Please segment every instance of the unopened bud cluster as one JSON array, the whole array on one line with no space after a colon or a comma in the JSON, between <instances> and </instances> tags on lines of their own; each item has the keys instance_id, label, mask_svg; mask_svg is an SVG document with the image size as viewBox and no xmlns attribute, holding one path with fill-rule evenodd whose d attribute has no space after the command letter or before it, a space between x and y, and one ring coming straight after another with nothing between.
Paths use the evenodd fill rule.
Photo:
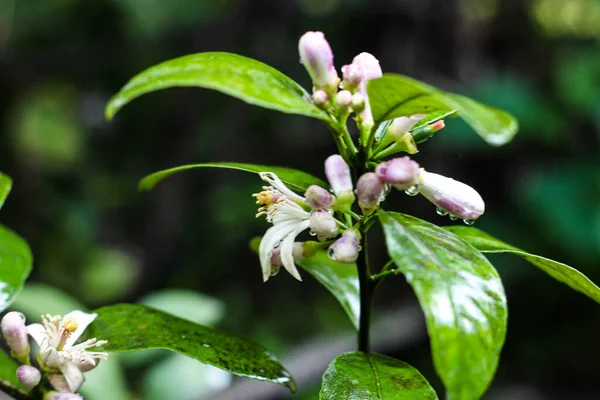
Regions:
<instances>
[{"instance_id":1,"label":"unopened bud cluster","mask_svg":"<svg viewBox=\"0 0 600 400\"><path fill-rule=\"evenodd\" d=\"M9 348L12 356L21 364L17 369L16 373L18 381L25 387L30 390L40 385L43 377L55 391L47 392L43 399L62 400L69 400L82 399L77 393L84 381L83 373L92 369L98 364L98 360L107 358L107 353L86 351L89 348L106 344L106 341L88 340L76 345L75 343L88 325L95 319L96 314L87 314L80 311L73 311L64 317L47 315L42 317L43 324L27 324L24 315L18 312L10 312L5 315L0 322L0 329L2 336ZM39 369L31 365L31 349L29 343L30 336L38 343L39 353L34 357L37 361ZM43 376L41 370L45 373Z\"/></svg>"}]
</instances>

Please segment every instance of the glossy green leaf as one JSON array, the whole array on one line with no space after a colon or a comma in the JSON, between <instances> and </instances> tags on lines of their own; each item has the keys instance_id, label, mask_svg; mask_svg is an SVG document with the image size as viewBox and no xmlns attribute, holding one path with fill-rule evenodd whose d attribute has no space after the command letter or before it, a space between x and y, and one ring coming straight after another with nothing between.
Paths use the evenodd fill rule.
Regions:
<instances>
[{"instance_id":1,"label":"glossy green leaf","mask_svg":"<svg viewBox=\"0 0 600 400\"><path fill-rule=\"evenodd\" d=\"M247 339L236 337L209 327L202 326L143 305L125 304L118 304L97 309L98 316L88 330L90 336L109 341L103 348L109 352L123 352L153 349L165 349L179 353L240 376L276 383L295 390L295 384L292 377L277 360L260 345Z\"/></svg>"},{"instance_id":2,"label":"glossy green leaf","mask_svg":"<svg viewBox=\"0 0 600 400\"><path fill-rule=\"evenodd\" d=\"M308 272L332 293L340 303L350 319L355 328L358 329L359 318L360 314L360 292L356 264L344 264L330 259L327 255L325 251L320 251L315 256L295 262Z\"/></svg>"},{"instance_id":3,"label":"glossy green leaf","mask_svg":"<svg viewBox=\"0 0 600 400\"><path fill-rule=\"evenodd\" d=\"M507 313L506 300L502 283L495 269L481 253L468 243L444 229L411 216L390 212L380 212L380 219L384 230L388 252L400 271L413 288L425 313L435 367L446 387L448 400L476 400L482 396L493 377L497 367L500 353L506 335Z\"/></svg>"},{"instance_id":4,"label":"glossy green leaf","mask_svg":"<svg viewBox=\"0 0 600 400\"><path fill-rule=\"evenodd\" d=\"M2 349L0 349L0 391L4 391L8 394L15 394L14 398L22 398L29 391L18 381L16 373L19 364L14 360ZM21 395L21 397L16 396Z\"/></svg>"},{"instance_id":5,"label":"glossy green leaf","mask_svg":"<svg viewBox=\"0 0 600 400\"><path fill-rule=\"evenodd\" d=\"M459 115L485 140L490 144L498 146L509 142L517 132L518 128L517 121L509 114L501 110L487 106L463 96L444 92L426 84L401 75L391 74L385 74L382 78L369 81L368 88L369 99L374 119L378 123L394 118L416 114L442 114L457 110Z\"/></svg>"},{"instance_id":6,"label":"glossy green leaf","mask_svg":"<svg viewBox=\"0 0 600 400\"><path fill-rule=\"evenodd\" d=\"M487 253L509 253L517 255L539 268L555 279L566 284L573 289L589 297L600 304L600 288L591 281L583 274L577 270L565 264L526 252L518 248L501 241L486 233L474 227L452 226L445 227L445 228L469 243L482 252Z\"/></svg>"},{"instance_id":7,"label":"glossy green leaf","mask_svg":"<svg viewBox=\"0 0 600 400\"><path fill-rule=\"evenodd\" d=\"M4 311L12 303L23 288L24 283L30 273L33 262L33 257L30 249L26 241L18 235L4 226L0 225L0 312Z\"/></svg>"},{"instance_id":8,"label":"glossy green leaf","mask_svg":"<svg viewBox=\"0 0 600 400\"><path fill-rule=\"evenodd\" d=\"M1 209L12 188L12 180L9 176L2 173L0 173L0 209Z\"/></svg>"},{"instance_id":9,"label":"glossy green leaf","mask_svg":"<svg viewBox=\"0 0 600 400\"><path fill-rule=\"evenodd\" d=\"M265 64L253 59L234 54L221 52L208 52L189 55L169 60L149 68L132 78L108 103L105 111L107 119L111 119L122 107L134 99L146 93L173 87L192 86L216 90L232 96L251 104L288 113L298 114L327 120L327 114L312 103L311 96L297 83L279 71Z\"/></svg>"},{"instance_id":10,"label":"glossy green leaf","mask_svg":"<svg viewBox=\"0 0 600 400\"><path fill-rule=\"evenodd\" d=\"M457 116L457 110L442 110L434 112L428 114L415 125L410 131L413 131L420 127L431 124L443 119L455 117Z\"/></svg>"},{"instance_id":11,"label":"glossy green leaf","mask_svg":"<svg viewBox=\"0 0 600 400\"><path fill-rule=\"evenodd\" d=\"M267 166L250 164L227 162L218 162L216 163L205 163L185 165L160 171L147 176L140 181L138 186L141 191L147 191L152 189L159 183L166 178L179 172L197 168L221 168L232 169L255 173L264 172L270 172L274 173L285 183L292 189L303 192L311 185L317 185L325 188L329 188L327 184L321 180L305 172L289 168L283 167Z\"/></svg>"},{"instance_id":12,"label":"glossy green leaf","mask_svg":"<svg viewBox=\"0 0 600 400\"><path fill-rule=\"evenodd\" d=\"M424 377L413 367L399 360L374 353L350 352L338 356L329 366L324 374L320 394L320 400L437 400L438 398L435 392Z\"/></svg>"}]
</instances>

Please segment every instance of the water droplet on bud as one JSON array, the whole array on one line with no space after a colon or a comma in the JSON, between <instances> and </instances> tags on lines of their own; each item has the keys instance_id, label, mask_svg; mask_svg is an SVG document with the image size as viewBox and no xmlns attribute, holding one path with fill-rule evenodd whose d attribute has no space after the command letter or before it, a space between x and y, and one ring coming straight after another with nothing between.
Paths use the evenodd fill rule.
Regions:
<instances>
[{"instance_id":1,"label":"water droplet on bud","mask_svg":"<svg viewBox=\"0 0 600 400\"><path fill-rule=\"evenodd\" d=\"M392 188L392 186L388 184L384 184L383 187L382 197L385 198L390 192Z\"/></svg>"},{"instance_id":2,"label":"water droplet on bud","mask_svg":"<svg viewBox=\"0 0 600 400\"><path fill-rule=\"evenodd\" d=\"M315 236L318 234L312 230L310 230L309 235L311 236Z\"/></svg>"},{"instance_id":3,"label":"water droplet on bud","mask_svg":"<svg viewBox=\"0 0 600 400\"><path fill-rule=\"evenodd\" d=\"M272 277L277 275L280 271L280 267L278 267L272 266L270 274L271 277L272 275Z\"/></svg>"},{"instance_id":4,"label":"water droplet on bud","mask_svg":"<svg viewBox=\"0 0 600 400\"><path fill-rule=\"evenodd\" d=\"M418 186L414 185L416 186L412 186L405 190L405 193L410 196L415 196L419 194L419 190Z\"/></svg>"},{"instance_id":5,"label":"water droplet on bud","mask_svg":"<svg viewBox=\"0 0 600 400\"><path fill-rule=\"evenodd\" d=\"M474 225L476 220L472 219L463 219L464 224L469 225L469 226Z\"/></svg>"},{"instance_id":6,"label":"water droplet on bud","mask_svg":"<svg viewBox=\"0 0 600 400\"><path fill-rule=\"evenodd\" d=\"M455 221L459 218L453 215L449 215L450 220Z\"/></svg>"},{"instance_id":7,"label":"water droplet on bud","mask_svg":"<svg viewBox=\"0 0 600 400\"><path fill-rule=\"evenodd\" d=\"M335 261L336 260L335 253L334 249L330 248L329 248L327 253L330 259Z\"/></svg>"},{"instance_id":8,"label":"water droplet on bud","mask_svg":"<svg viewBox=\"0 0 600 400\"><path fill-rule=\"evenodd\" d=\"M437 208L436 211L437 214L441 216L445 216L448 215L448 212L445 210L441 208Z\"/></svg>"}]
</instances>

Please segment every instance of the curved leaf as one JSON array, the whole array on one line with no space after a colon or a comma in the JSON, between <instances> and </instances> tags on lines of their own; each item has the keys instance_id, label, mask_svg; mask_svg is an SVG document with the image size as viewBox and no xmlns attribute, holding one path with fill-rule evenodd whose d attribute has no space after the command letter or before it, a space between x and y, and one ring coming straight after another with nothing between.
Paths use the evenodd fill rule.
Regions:
<instances>
[{"instance_id":1,"label":"curved leaf","mask_svg":"<svg viewBox=\"0 0 600 400\"><path fill-rule=\"evenodd\" d=\"M397 266L398 271L404 274L414 290L424 311L430 337L435 367L446 387L448 400L478 400L485 391L495 373L506 332L507 316L506 300L501 280L493 267L483 255L472 246L455 235L435 225L404 214L389 212L380 212L380 219L384 230L388 252Z\"/></svg>"},{"instance_id":2,"label":"curved leaf","mask_svg":"<svg viewBox=\"0 0 600 400\"><path fill-rule=\"evenodd\" d=\"M12 180L8 175L1 173L0 174L0 209L1 209L12 188Z\"/></svg>"},{"instance_id":3,"label":"curved leaf","mask_svg":"<svg viewBox=\"0 0 600 400\"><path fill-rule=\"evenodd\" d=\"M566 284L573 289L587 296L600 304L600 288L591 281L583 274L574 268L562 263L526 252L518 248L501 241L482 231L476 228L471 227L453 226L449 226L445 228L469 243L482 252L487 253L509 253L517 255L539 268L555 279Z\"/></svg>"},{"instance_id":4,"label":"curved leaf","mask_svg":"<svg viewBox=\"0 0 600 400\"><path fill-rule=\"evenodd\" d=\"M214 163L203 163L186 165L159 171L145 177L140 181L138 186L140 191L147 191L152 189L159 183L166 178L179 172L197 168L221 168L232 169L255 173L264 172L273 172L285 183L292 189L303 192L311 185L317 185L324 188L328 188L327 184L321 180L307 173L302 171L284 167L267 166L241 163L227 162L218 162Z\"/></svg>"},{"instance_id":5,"label":"curved leaf","mask_svg":"<svg viewBox=\"0 0 600 400\"><path fill-rule=\"evenodd\" d=\"M295 262L308 272L332 293L340 303L350 319L355 328L358 329L358 325L360 313L360 293L358 276L355 264L343 264L330 259L324 251L320 251L315 256L299 261Z\"/></svg>"},{"instance_id":6,"label":"curved leaf","mask_svg":"<svg viewBox=\"0 0 600 400\"><path fill-rule=\"evenodd\" d=\"M173 87L192 86L216 90L232 96L251 104L288 113L298 114L327 120L328 115L312 103L311 96L297 83L279 71L265 64L253 59L234 54L222 52L208 52L189 55L169 60L151 67L132 78L118 93L109 100L105 112L107 119L111 119L122 107L134 99L146 93Z\"/></svg>"},{"instance_id":7,"label":"curved leaf","mask_svg":"<svg viewBox=\"0 0 600 400\"><path fill-rule=\"evenodd\" d=\"M403 116L409 116L415 114L443 114L457 110L459 115L485 140L492 145L499 146L511 141L518 129L518 124L515 118L503 111L477 102L464 96L444 92L426 84L401 75L393 74L385 74L382 78L371 80L368 84L368 95L373 117L376 123Z\"/></svg>"},{"instance_id":8,"label":"curved leaf","mask_svg":"<svg viewBox=\"0 0 600 400\"><path fill-rule=\"evenodd\" d=\"M87 331L89 335L109 342L102 348L109 352L124 352L151 349L164 349L177 352L202 362L244 377L276 383L295 390L295 384L292 377L277 360L260 345L255 342L187 321L147 306L130 304L118 304L97 309L98 316Z\"/></svg>"},{"instance_id":9,"label":"curved leaf","mask_svg":"<svg viewBox=\"0 0 600 400\"><path fill-rule=\"evenodd\" d=\"M33 262L33 258L29 246L25 240L15 233L4 226L0 225L0 313L11 305L23 288L24 283L30 273Z\"/></svg>"},{"instance_id":10,"label":"curved leaf","mask_svg":"<svg viewBox=\"0 0 600 400\"><path fill-rule=\"evenodd\" d=\"M324 375L320 395L320 400L369 400L373 399L382 400L437 400L438 398L435 392L424 377L413 367L401 361L374 353L350 352L338 356L329 366Z\"/></svg>"}]
</instances>

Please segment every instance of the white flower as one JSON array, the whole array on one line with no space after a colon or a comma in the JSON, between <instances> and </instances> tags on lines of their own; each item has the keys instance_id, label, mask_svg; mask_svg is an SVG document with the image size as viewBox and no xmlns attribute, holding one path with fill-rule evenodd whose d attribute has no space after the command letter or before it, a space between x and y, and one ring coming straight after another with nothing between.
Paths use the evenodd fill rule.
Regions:
<instances>
[{"instance_id":1,"label":"white flower","mask_svg":"<svg viewBox=\"0 0 600 400\"><path fill-rule=\"evenodd\" d=\"M256 216L266 215L266 220L274 225L265 232L259 247L259 257L263 274L263 280L266 282L272 274L273 268L273 256L275 252L284 268L296 279L302 280L294 262L294 242L296 237L306 229L311 228L320 240L325 240L333 234L330 224L319 223L311 225L311 212L306 211L302 206L308 207L304 197L298 195L289 189L273 172L261 172L259 177L271 185L263 187L263 192L253 195L261 206ZM322 226L328 229L321 229Z\"/></svg>"},{"instance_id":2,"label":"white flower","mask_svg":"<svg viewBox=\"0 0 600 400\"><path fill-rule=\"evenodd\" d=\"M103 352L91 352L86 349L104 345L108 341L102 340L90 339L78 344L75 344L89 324L96 318L97 314L88 314L81 311L74 311L62 317L47 315L42 317L42 324L32 324L27 327L28 332L41 348L38 357L38 361L42 369L51 373L62 373L71 392L77 392L85 380L80 366L87 365L95 366L98 359L107 359L108 354Z\"/></svg>"}]
</instances>

